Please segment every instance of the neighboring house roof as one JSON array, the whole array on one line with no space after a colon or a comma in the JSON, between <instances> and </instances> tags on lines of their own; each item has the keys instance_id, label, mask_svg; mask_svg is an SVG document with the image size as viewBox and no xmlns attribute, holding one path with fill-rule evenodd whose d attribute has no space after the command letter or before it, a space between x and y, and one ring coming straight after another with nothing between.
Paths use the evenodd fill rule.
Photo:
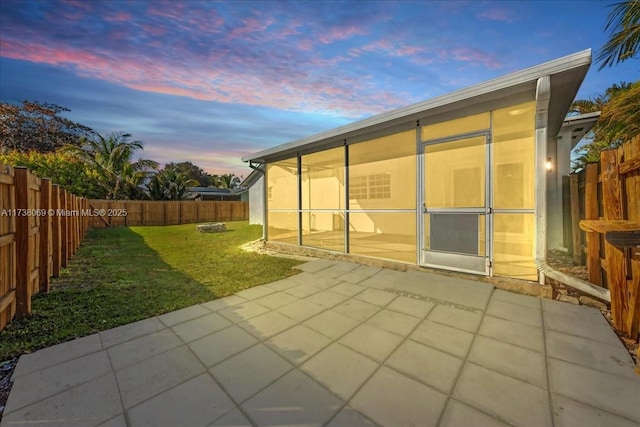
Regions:
<instances>
[{"instance_id":1,"label":"neighboring house roof","mask_svg":"<svg viewBox=\"0 0 640 427\"><path fill-rule=\"evenodd\" d=\"M218 195L230 194L234 194L237 192L233 189L227 189L215 187L189 187L188 190L189 192L201 194Z\"/></svg>"},{"instance_id":2,"label":"neighboring house roof","mask_svg":"<svg viewBox=\"0 0 640 427\"><path fill-rule=\"evenodd\" d=\"M524 93L535 93L538 78L550 76L551 94L548 118L548 131L550 135L556 135L563 125L567 111L575 97L591 63L591 49L582 51L554 60L441 96L327 131L316 135L304 138L243 157L243 161L248 162L263 163L268 160L275 160L294 156L299 153L316 151L343 145L345 139L391 128L419 120L427 119L461 109L470 109L475 106L507 97L515 97Z\"/></svg>"},{"instance_id":3,"label":"neighboring house roof","mask_svg":"<svg viewBox=\"0 0 640 427\"><path fill-rule=\"evenodd\" d=\"M599 118L601 113L597 112L587 113L578 115L568 116L565 119L561 131L562 135L558 137L561 138L569 131L571 135L571 148L572 150L591 129L595 124Z\"/></svg>"},{"instance_id":4,"label":"neighboring house roof","mask_svg":"<svg viewBox=\"0 0 640 427\"><path fill-rule=\"evenodd\" d=\"M254 185L264 174L264 171L262 167L257 167L240 183L240 187L244 189L247 189Z\"/></svg>"}]
</instances>

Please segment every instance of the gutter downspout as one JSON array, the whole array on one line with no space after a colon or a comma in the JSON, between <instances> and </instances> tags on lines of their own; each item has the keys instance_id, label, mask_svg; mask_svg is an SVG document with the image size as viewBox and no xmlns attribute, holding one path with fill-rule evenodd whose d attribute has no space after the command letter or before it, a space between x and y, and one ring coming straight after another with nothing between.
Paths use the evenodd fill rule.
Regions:
<instances>
[{"instance_id":1,"label":"gutter downspout","mask_svg":"<svg viewBox=\"0 0 640 427\"><path fill-rule=\"evenodd\" d=\"M263 228L261 240L266 241L267 217L267 191L266 180L265 176L266 176L265 170L261 169L259 163L256 167L250 160L249 163L249 167L254 170L258 171L263 177L263 195L262 193L263 199ZM266 163L265 166L266 168Z\"/></svg>"},{"instance_id":2,"label":"gutter downspout","mask_svg":"<svg viewBox=\"0 0 640 427\"><path fill-rule=\"evenodd\" d=\"M547 139L548 109L551 96L550 76L538 78L536 90L536 121L535 128L536 166L537 185L536 190L536 247L535 262L539 271L539 284L545 284L545 276L585 293L610 303L611 299L609 290L568 275L557 270L548 265L546 261L547 244L546 231L547 204L546 200L547 194L547 172L545 168L545 161L547 157Z\"/></svg>"}]
</instances>

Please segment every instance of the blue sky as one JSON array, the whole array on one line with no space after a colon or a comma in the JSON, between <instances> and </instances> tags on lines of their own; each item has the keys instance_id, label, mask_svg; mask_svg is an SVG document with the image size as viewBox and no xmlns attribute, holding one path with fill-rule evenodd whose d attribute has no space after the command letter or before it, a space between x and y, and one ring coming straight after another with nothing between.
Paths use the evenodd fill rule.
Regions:
<instances>
[{"instance_id":1,"label":"blue sky","mask_svg":"<svg viewBox=\"0 0 640 427\"><path fill-rule=\"evenodd\" d=\"M595 1L456 1L441 2L393 1L300 1L296 2L250 1L31 1L3 0L0 10L0 101L16 103L24 99L53 103L72 109L66 116L103 134L122 129L146 143L142 156L161 162L191 161L213 174L233 173L246 176L251 170L239 160L243 155L329 129L382 112L401 107L588 48L598 51L607 39L603 29L611 2ZM578 95L581 99L598 95L613 83L638 80L640 65L636 59L599 72L594 63Z\"/></svg>"}]
</instances>

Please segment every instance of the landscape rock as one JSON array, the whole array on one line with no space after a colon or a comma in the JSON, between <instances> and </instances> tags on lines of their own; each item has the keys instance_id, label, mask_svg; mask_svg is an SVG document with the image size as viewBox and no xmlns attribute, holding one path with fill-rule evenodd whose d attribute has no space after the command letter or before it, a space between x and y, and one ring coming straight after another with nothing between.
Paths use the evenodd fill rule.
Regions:
<instances>
[{"instance_id":1,"label":"landscape rock","mask_svg":"<svg viewBox=\"0 0 640 427\"><path fill-rule=\"evenodd\" d=\"M580 296L579 298L579 302L584 305L590 306L596 308L600 310L607 310L607 305L604 303L593 298L591 298L587 296Z\"/></svg>"},{"instance_id":2,"label":"landscape rock","mask_svg":"<svg viewBox=\"0 0 640 427\"><path fill-rule=\"evenodd\" d=\"M578 298L566 295L559 295L558 300L570 303L577 305L579 305L579 301Z\"/></svg>"},{"instance_id":3,"label":"landscape rock","mask_svg":"<svg viewBox=\"0 0 640 427\"><path fill-rule=\"evenodd\" d=\"M196 226L196 229L200 232L222 232L226 231L226 224L224 223L207 223L205 224L200 224Z\"/></svg>"}]
</instances>

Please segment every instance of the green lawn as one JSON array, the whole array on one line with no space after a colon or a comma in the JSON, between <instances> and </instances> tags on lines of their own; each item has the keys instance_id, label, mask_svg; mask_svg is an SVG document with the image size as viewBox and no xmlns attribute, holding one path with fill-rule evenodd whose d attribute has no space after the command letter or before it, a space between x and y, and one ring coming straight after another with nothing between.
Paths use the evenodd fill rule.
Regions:
<instances>
[{"instance_id":1,"label":"green lawn","mask_svg":"<svg viewBox=\"0 0 640 427\"><path fill-rule=\"evenodd\" d=\"M197 233L194 224L175 226L138 227L91 230L78 251L58 278L52 279L52 292L34 296L32 301L33 313L29 317L12 323L0 333L0 361L61 342L231 294L243 289L283 278L296 273L292 269L299 261L244 252L238 246L261 237L261 226L252 226L245 222L227 222L227 233Z\"/></svg>"}]
</instances>

